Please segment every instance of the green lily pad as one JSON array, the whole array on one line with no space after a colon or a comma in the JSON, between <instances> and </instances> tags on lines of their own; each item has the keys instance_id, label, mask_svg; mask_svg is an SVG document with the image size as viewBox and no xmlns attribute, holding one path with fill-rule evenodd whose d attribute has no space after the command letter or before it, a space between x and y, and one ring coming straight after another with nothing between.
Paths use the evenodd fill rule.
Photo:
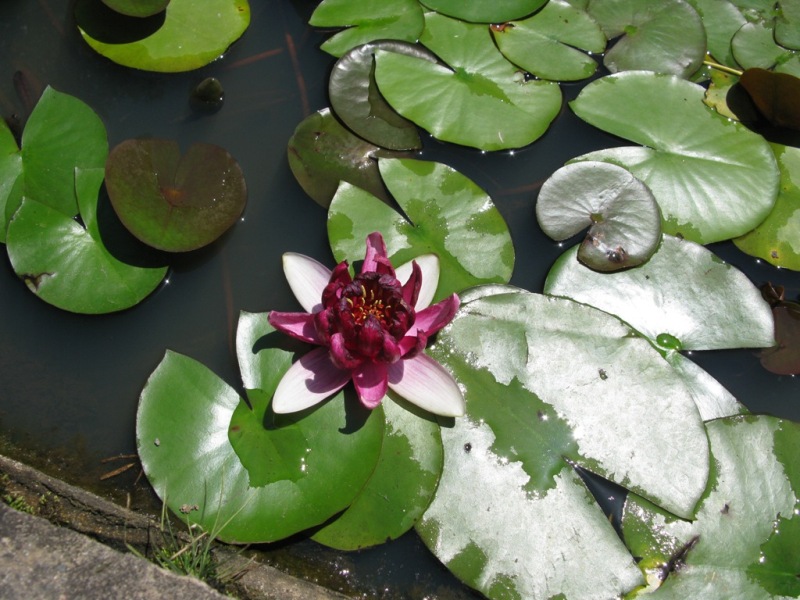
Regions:
<instances>
[{"instance_id":1,"label":"green lily pad","mask_svg":"<svg viewBox=\"0 0 800 600\"><path fill-rule=\"evenodd\" d=\"M528 16L546 4L546 0L471 0L466 2L462 0L420 0L423 5L437 12L465 21L480 23L501 23Z\"/></svg>"},{"instance_id":2,"label":"green lily pad","mask_svg":"<svg viewBox=\"0 0 800 600\"><path fill-rule=\"evenodd\" d=\"M22 137L22 147L18 152L12 135L4 123L0 127L0 205L0 241L4 241L9 220L21 203L23 196L45 205L71 218L78 213L78 201L75 194L75 168L90 169L104 166L108 152L108 144L104 125L91 108L78 99L48 87L43 93L27 121Z\"/></svg>"},{"instance_id":3,"label":"green lily pad","mask_svg":"<svg viewBox=\"0 0 800 600\"><path fill-rule=\"evenodd\" d=\"M377 146L394 150L420 149L422 145L416 125L399 115L381 96L374 78L374 55L377 50L389 51L427 60L437 63L436 57L422 46L394 40L382 40L357 46L342 56L333 67L329 80L329 96L332 109L345 125L362 138Z\"/></svg>"},{"instance_id":4,"label":"green lily pad","mask_svg":"<svg viewBox=\"0 0 800 600\"><path fill-rule=\"evenodd\" d=\"M159 13L165 10L171 0L102 0L104 4L116 12L133 17L148 17Z\"/></svg>"},{"instance_id":5,"label":"green lily pad","mask_svg":"<svg viewBox=\"0 0 800 600\"><path fill-rule=\"evenodd\" d=\"M322 0L314 11L309 22L314 27L346 27L347 29L336 34L322 44L321 49L336 57L340 57L350 50L363 44L377 40L400 40L408 42L416 42L424 26L423 9L416 0Z\"/></svg>"},{"instance_id":6,"label":"green lily pad","mask_svg":"<svg viewBox=\"0 0 800 600\"><path fill-rule=\"evenodd\" d=\"M619 38L605 54L604 65L613 73L632 70L648 70L675 75L686 78L696 72L702 64L706 51L706 36L702 21L696 10L684 0L604 0L589 3L587 10L600 26L608 39Z\"/></svg>"},{"instance_id":7,"label":"green lily pad","mask_svg":"<svg viewBox=\"0 0 800 600\"><path fill-rule=\"evenodd\" d=\"M12 132L6 124L4 119L0 119L0 242L5 243L7 223L13 211L19 204L23 193L22 188L24 180L22 176L23 172L22 158ZM6 214L7 206L10 214Z\"/></svg>"},{"instance_id":8,"label":"green lily pad","mask_svg":"<svg viewBox=\"0 0 800 600\"><path fill-rule=\"evenodd\" d=\"M369 477L377 460L383 434L383 414L379 407L367 415L353 396L345 404L343 392L312 411L298 415L278 417L269 410L269 401L274 390L248 390L250 408L235 391L203 365L187 357L168 351L142 391L137 418L137 444L143 467L156 492L172 511L214 533L218 539L231 543L252 543L278 540L319 524L347 507ZM268 345L258 351L270 355L273 373L287 370L292 353Z\"/></svg>"},{"instance_id":9,"label":"green lily pad","mask_svg":"<svg viewBox=\"0 0 800 600\"><path fill-rule=\"evenodd\" d=\"M585 11L577 9L564 0L551 0L538 13L522 21L512 21L504 26L491 28L492 34L499 49L508 60L539 78L558 81L572 81L587 78L596 71L597 63L593 58L580 50L602 54L606 45L606 38L599 26Z\"/></svg>"},{"instance_id":10,"label":"green lily pad","mask_svg":"<svg viewBox=\"0 0 800 600\"><path fill-rule=\"evenodd\" d=\"M642 145L602 150L585 155L578 160L600 160L620 165L628 169L651 189L662 211L662 227L664 232L705 244L742 235L763 221L773 207L778 190L779 174L775 158L769 145L762 137L722 117L703 103L704 91L702 87L673 76L639 72L626 72L602 78L586 86L570 106L580 118L605 131Z\"/></svg>"},{"instance_id":11,"label":"green lily pad","mask_svg":"<svg viewBox=\"0 0 800 600\"><path fill-rule=\"evenodd\" d=\"M748 21L734 3L729 0L686 0L700 15L706 34L707 50L717 62L732 68L740 68L735 60L731 49L731 41L736 32Z\"/></svg>"},{"instance_id":12,"label":"green lily pad","mask_svg":"<svg viewBox=\"0 0 800 600\"><path fill-rule=\"evenodd\" d=\"M496 47L487 27L458 21L436 13L425 13L425 28L419 41L440 58L444 65L392 52L378 51L375 56L376 63L375 78L381 93L395 110L441 140L486 150L517 148L530 144L545 132L561 108L561 91L556 83L537 80L526 80L525 74L502 55Z\"/></svg>"},{"instance_id":13,"label":"green lily pad","mask_svg":"<svg viewBox=\"0 0 800 600\"><path fill-rule=\"evenodd\" d=\"M173 252L189 251L205 246L217 239L234 224L241 215L248 196L243 174L237 162L222 148L211 144L194 143L182 157L179 145L175 140L147 139L131 139L118 144L110 153L106 166L106 185L114 208L123 223L138 239L155 248Z\"/></svg>"},{"instance_id":14,"label":"green lily pad","mask_svg":"<svg viewBox=\"0 0 800 600\"><path fill-rule=\"evenodd\" d=\"M772 319L769 307L759 291L741 271L723 262L701 245L665 235L660 248L647 263L637 268L610 274L599 274L575 261L576 248L569 249L556 262L549 273L544 288L545 293L568 297L616 315L664 349L702 350L747 347L769 347L774 344Z\"/></svg>"},{"instance_id":15,"label":"green lily pad","mask_svg":"<svg viewBox=\"0 0 800 600\"><path fill-rule=\"evenodd\" d=\"M383 543L397 538L412 528L428 507L436 489L442 469L443 453L439 424L405 402L401 404L391 400L382 402L386 420L386 428L380 457L373 473L359 495L345 512L311 536L315 541L340 550L354 550Z\"/></svg>"},{"instance_id":16,"label":"green lily pad","mask_svg":"<svg viewBox=\"0 0 800 600\"><path fill-rule=\"evenodd\" d=\"M329 109L325 108L307 117L298 125L289 141L287 150L290 167L296 179L306 193L321 206L328 208L341 180L350 183L387 202L389 198L378 171L376 157L391 153L355 135L338 121Z\"/></svg>"},{"instance_id":17,"label":"green lily pad","mask_svg":"<svg viewBox=\"0 0 800 600\"><path fill-rule=\"evenodd\" d=\"M800 50L800 0L778 0L779 15L776 19L775 26L775 39L777 43L787 48L794 50Z\"/></svg>"},{"instance_id":18,"label":"green lily pad","mask_svg":"<svg viewBox=\"0 0 800 600\"><path fill-rule=\"evenodd\" d=\"M745 253L761 258L777 266L800 271L800 149L788 146L773 145L781 174L780 189L774 208L763 222L750 232L734 240L735 245Z\"/></svg>"},{"instance_id":19,"label":"green lily pad","mask_svg":"<svg viewBox=\"0 0 800 600\"><path fill-rule=\"evenodd\" d=\"M781 63L788 61L793 55L792 51L776 43L774 37L775 33L773 21L747 22L736 34L731 43L732 52L737 62L745 69L755 68L770 69Z\"/></svg>"},{"instance_id":20,"label":"green lily pad","mask_svg":"<svg viewBox=\"0 0 800 600\"><path fill-rule=\"evenodd\" d=\"M123 66L158 72L181 72L200 68L222 56L231 44L243 34L250 22L250 8L247 0L206 0L201 11L193 0L171 0L162 18L158 15L149 18L159 20L150 24L147 20L121 16L113 20L115 13L109 10L105 13L99 8L104 6L96 0L79 0L75 7L75 16L80 34L89 46L103 56ZM132 23L132 21L145 21L145 23Z\"/></svg>"},{"instance_id":21,"label":"green lily pad","mask_svg":"<svg viewBox=\"0 0 800 600\"><path fill-rule=\"evenodd\" d=\"M123 310L140 302L156 288L166 275L167 267L144 267L126 263L114 256L105 245L98 221L98 195L103 179L103 168L76 170L74 180L83 225L53 208L26 197L8 225L7 248L10 261L17 275L25 281L29 289L43 300L62 309L78 313L97 314Z\"/></svg>"},{"instance_id":22,"label":"green lily pad","mask_svg":"<svg viewBox=\"0 0 800 600\"><path fill-rule=\"evenodd\" d=\"M800 520L800 474L797 469L797 457L800 450L800 425L768 416L745 416L717 420L706 424L716 468L693 523L669 515L632 495L628 495L622 522L625 539L652 583L647 595L637 593L636 597L723 600L738 598L757 600L797 597L800 593L797 575L800 564L800 537L797 533Z\"/></svg>"},{"instance_id":23,"label":"green lily pad","mask_svg":"<svg viewBox=\"0 0 800 600\"><path fill-rule=\"evenodd\" d=\"M608 163L587 161L570 164L557 170L542 186L536 204L537 219L542 230L550 237L558 241L566 239L589 227L587 235L578 252L578 260L593 269L600 271L613 271L638 265L648 260L656 250L661 240L661 215L655 199L647 186L625 169Z\"/></svg>"},{"instance_id":24,"label":"green lily pad","mask_svg":"<svg viewBox=\"0 0 800 600\"><path fill-rule=\"evenodd\" d=\"M702 422L690 394L673 370L649 343L616 318L585 305L510 288L491 287L487 293L466 293L457 317L441 332L429 353L448 367L465 391L467 415L442 431L446 464L436 495L417 529L428 547L460 578L490 598L615 598L643 582L635 564L573 466L577 465L647 494L689 516L706 485L708 449Z\"/></svg>"},{"instance_id":25,"label":"green lily pad","mask_svg":"<svg viewBox=\"0 0 800 600\"><path fill-rule=\"evenodd\" d=\"M434 253L439 257L441 275L435 299L441 299L473 285L492 282L505 283L510 279L514 262L514 251L507 225L487 194L469 179L444 164L410 159L379 159L379 169L384 181L402 210L402 215L364 191L348 184L341 185L329 208L328 235L335 260L358 260L363 253L363 241L372 231L381 231L394 265L402 264L422 254Z\"/></svg>"},{"instance_id":26,"label":"green lily pad","mask_svg":"<svg viewBox=\"0 0 800 600\"><path fill-rule=\"evenodd\" d=\"M442 450L438 424L429 420L430 416L389 392L390 401L385 400L381 405L386 421L380 455L371 476L348 509L314 535L317 541L339 548L354 549L376 544L399 536L413 525L427 506L438 481L442 466ZM308 346L277 331L268 323L268 313L252 313L241 311L238 323L236 341L236 351L244 385L249 394L265 389L275 389L290 363L290 351L305 352ZM278 347L284 351L277 354ZM375 518L376 511L381 517Z\"/></svg>"}]
</instances>

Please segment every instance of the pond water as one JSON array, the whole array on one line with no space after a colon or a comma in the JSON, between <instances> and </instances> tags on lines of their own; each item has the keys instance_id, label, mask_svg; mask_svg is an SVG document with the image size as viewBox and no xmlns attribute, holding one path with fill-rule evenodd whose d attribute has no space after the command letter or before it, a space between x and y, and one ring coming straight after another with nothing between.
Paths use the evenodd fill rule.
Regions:
<instances>
[{"instance_id":1,"label":"pond water","mask_svg":"<svg viewBox=\"0 0 800 600\"><path fill-rule=\"evenodd\" d=\"M47 85L80 98L97 112L107 127L111 147L128 138L147 136L178 139L184 149L197 140L223 146L236 158L245 173L249 200L242 220L215 245L174 259L168 281L141 305L119 314L88 317L59 311L34 297L3 259L0 274L0 429L5 444L64 478L120 500L129 492L135 506L152 500L146 480L135 482L137 469L101 482L99 476L131 460L100 462L104 458L135 453L134 420L140 391L167 348L196 358L234 386L240 384L233 340L239 311L295 310L294 300L282 275L280 255L293 250L333 264L326 238L326 211L308 198L290 174L285 146L296 125L308 114L326 106L327 77L334 60L317 47L327 36L306 26L315 1L261 0L251 3L252 26L221 60L197 71L181 74L146 73L120 67L93 52L81 39L74 25L70 0L3 0L0 4L0 114L12 121L24 117L31 107L24 94L37 94ZM565 161L587 151L620 144L617 140L578 121L565 104L561 115L543 138L524 150L488 154L427 140L421 158L444 162L461 171L488 192L509 224L518 260L511 284L540 292L548 268L564 248L543 236L536 223L533 206L540 184ZM416 598L473 596L440 566L413 533L377 549L341 556L302 539L264 549L271 561L291 569L317 568L310 576L330 586L371 597ZM752 410L800 420L800 379L770 375L760 365L755 350L698 353L691 356ZM727 243L711 247L719 256L745 271L758 286L767 281L785 286L787 299L800 297L800 275L754 260ZM214 115L198 115L188 106L191 89L209 75L219 79L225 90L225 106ZM576 95L581 85L564 86L566 101Z\"/></svg>"}]
</instances>

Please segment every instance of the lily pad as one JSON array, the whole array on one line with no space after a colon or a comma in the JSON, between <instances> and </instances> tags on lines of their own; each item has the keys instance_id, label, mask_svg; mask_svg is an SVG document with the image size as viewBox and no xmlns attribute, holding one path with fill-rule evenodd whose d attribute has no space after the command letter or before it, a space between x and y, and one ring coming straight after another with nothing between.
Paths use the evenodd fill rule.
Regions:
<instances>
[{"instance_id":1,"label":"lily pad","mask_svg":"<svg viewBox=\"0 0 800 600\"><path fill-rule=\"evenodd\" d=\"M211 144L194 143L182 157L179 145L175 140L149 139L131 139L118 144L110 153L106 166L106 185L114 208L124 225L139 239L152 247L173 252L189 251L208 245L230 228L242 214L248 196L243 174L237 162L222 148Z\"/></svg>"},{"instance_id":2,"label":"lily pad","mask_svg":"<svg viewBox=\"0 0 800 600\"><path fill-rule=\"evenodd\" d=\"M379 174L376 160L378 156L392 154L352 133L339 122L329 109L325 108L309 116L298 125L288 144L288 158L290 167L296 179L306 193L321 206L328 208L341 180L350 183L387 202L389 197Z\"/></svg>"},{"instance_id":3,"label":"lily pad","mask_svg":"<svg viewBox=\"0 0 800 600\"><path fill-rule=\"evenodd\" d=\"M731 49L731 42L734 35L747 21L736 5L728 0L686 0L700 15L706 34L707 50L717 62L732 68L740 68L735 60Z\"/></svg>"},{"instance_id":4,"label":"lily pad","mask_svg":"<svg viewBox=\"0 0 800 600\"><path fill-rule=\"evenodd\" d=\"M741 403L720 383L689 358L685 356L676 349L672 350L662 349L664 356L683 380L692 396L703 421L749 413L748 409Z\"/></svg>"},{"instance_id":5,"label":"lily pad","mask_svg":"<svg viewBox=\"0 0 800 600\"><path fill-rule=\"evenodd\" d=\"M79 32L88 45L101 55L123 66L158 72L180 72L200 68L222 56L231 44L243 34L250 22L250 9L247 0L206 0L201 11L193 0L171 0L156 28L131 23L131 18L122 17L110 24L110 15L100 12L97 0L79 0L74 9ZM138 26L142 31L132 36L130 28Z\"/></svg>"},{"instance_id":6,"label":"lily pad","mask_svg":"<svg viewBox=\"0 0 800 600\"><path fill-rule=\"evenodd\" d=\"M443 453L439 424L408 404L390 394L394 399L382 402L386 420L386 427L380 456L374 472L358 496L347 510L312 536L315 541L340 550L354 550L383 543L397 538L412 528L428 507L438 484L442 469Z\"/></svg>"},{"instance_id":7,"label":"lily pad","mask_svg":"<svg viewBox=\"0 0 800 600\"><path fill-rule=\"evenodd\" d=\"M108 144L104 125L92 109L80 100L47 87L30 115L22 135L22 147L18 152L12 135L4 123L0 127L0 205L4 210L0 212L0 241L4 241L9 220L22 201L23 196L47 206L71 218L79 211L75 190L75 168L90 169L104 166L108 152Z\"/></svg>"},{"instance_id":8,"label":"lily pad","mask_svg":"<svg viewBox=\"0 0 800 600\"><path fill-rule=\"evenodd\" d=\"M329 96L333 112L357 135L373 144L385 148L396 150L420 149L422 145L416 125L399 115L381 96L374 78L374 55L377 50L389 51L427 60L436 63L438 58L420 45L391 40L382 40L357 46L342 56L333 67L329 80Z\"/></svg>"},{"instance_id":9,"label":"lily pad","mask_svg":"<svg viewBox=\"0 0 800 600\"><path fill-rule=\"evenodd\" d=\"M722 117L703 103L704 88L674 76L641 72L627 72L605 77L586 86L570 106L580 118L603 130L642 145L602 150L585 155L577 160L601 160L625 167L650 187L661 209L663 231L705 244L742 235L763 221L772 209L778 190L779 174L775 158L769 145L762 137Z\"/></svg>"},{"instance_id":10,"label":"lily pad","mask_svg":"<svg viewBox=\"0 0 800 600\"><path fill-rule=\"evenodd\" d=\"M580 50L602 54L606 45L606 38L599 26L585 11L576 8L564 0L551 0L538 13L524 20L507 23L503 26L491 28L492 34L499 49L508 60L539 78L558 81L572 81L587 78L596 71L597 63L593 58Z\"/></svg>"},{"instance_id":11,"label":"lily pad","mask_svg":"<svg viewBox=\"0 0 800 600\"><path fill-rule=\"evenodd\" d=\"M716 469L693 522L682 521L660 511L632 495L628 496L622 522L625 539L635 555L641 557L640 564L652 584L647 595L637 594L636 597L723 600L738 598L757 600L796 597L800 594L797 575L800 564L800 537L797 533L800 520L800 479L796 464L800 442L800 425L768 416L745 416L717 420L706 424Z\"/></svg>"},{"instance_id":12,"label":"lily pad","mask_svg":"<svg viewBox=\"0 0 800 600\"><path fill-rule=\"evenodd\" d=\"M776 343L774 347L766 349L761 353L760 360L763 367L770 372L781 375L791 375L800 374L800 305L793 302L782 302L772 308L775 325L775 333Z\"/></svg>"},{"instance_id":13,"label":"lily pad","mask_svg":"<svg viewBox=\"0 0 800 600\"><path fill-rule=\"evenodd\" d=\"M740 78L740 84L745 89L760 113L773 125L779 127L784 127L800 131L800 107L795 100L800 97L800 78L784 73L777 73L763 69L754 68L745 70Z\"/></svg>"},{"instance_id":14,"label":"lily pad","mask_svg":"<svg viewBox=\"0 0 800 600\"><path fill-rule=\"evenodd\" d=\"M777 266L800 271L800 149L788 146L773 145L781 174L780 189L774 208L764 221L753 230L741 237L734 239L735 245L744 252L750 255L759 257Z\"/></svg>"},{"instance_id":15,"label":"lily pad","mask_svg":"<svg viewBox=\"0 0 800 600\"><path fill-rule=\"evenodd\" d=\"M4 119L0 119L0 242L5 243L7 223L14 209L19 205L22 195L23 173L22 158L14 136ZM10 214L6 214L7 206Z\"/></svg>"},{"instance_id":16,"label":"lily pad","mask_svg":"<svg viewBox=\"0 0 800 600\"><path fill-rule=\"evenodd\" d=\"M473 182L450 167L440 163L410 159L380 159L379 168L384 181L402 210L402 215L364 191L348 184L341 185L329 209L328 234L335 260L355 259L363 254L363 240L373 231L381 231L393 264L403 264L420 255L432 253L438 255L441 273L435 301L474 285L492 282L505 283L510 279L514 262L514 251L507 225L487 194Z\"/></svg>"},{"instance_id":17,"label":"lily pad","mask_svg":"<svg viewBox=\"0 0 800 600\"><path fill-rule=\"evenodd\" d=\"M170 2L170 0L102 0L104 4L116 12L133 17L148 17L164 11Z\"/></svg>"},{"instance_id":18,"label":"lily pad","mask_svg":"<svg viewBox=\"0 0 800 600\"><path fill-rule=\"evenodd\" d=\"M313 411L291 417L274 415L268 408L273 390L248 390L249 407L234 390L203 365L183 355L168 351L142 391L137 418L137 444L143 467L156 492L172 511L214 533L218 539L231 543L252 543L278 540L321 523L349 505L368 478L377 460L383 433L383 414L379 407L367 415L353 396L346 407L342 392ZM292 354L271 345L257 351L270 355L273 374L288 369Z\"/></svg>"},{"instance_id":19,"label":"lily pad","mask_svg":"<svg viewBox=\"0 0 800 600\"><path fill-rule=\"evenodd\" d=\"M779 15L776 19L775 26L775 39L777 43L787 48L794 50L800 50L800 0L778 0Z\"/></svg>"},{"instance_id":20,"label":"lily pad","mask_svg":"<svg viewBox=\"0 0 800 600\"><path fill-rule=\"evenodd\" d=\"M732 52L736 60L744 69L757 68L770 69L789 60L794 55L791 51L775 42L774 22L770 21L747 22L736 34L731 43Z\"/></svg>"},{"instance_id":21,"label":"lily pad","mask_svg":"<svg viewBox=\"0 0 800 600\"><path fill-rule=\"evenodd\" d=\"M696 10L688 3L683 0L594 0L588 4L587 11L598 22L609 41L619 37L604 56L604 65L613 73L632 70L648 70L676 75L685 78L696 72L702 64L706 51L706 36L702 21Z\"/></svg>"},{"instance_id":22,"label":"lily pad","mask_svg":"<svg viewBox=\"0 0 800 600\"><path fill-rule=\"evenodd\" d=\"M452 323L442 330L429 352L452 371L465 391L468 415L442 431L446 463L436 496L417 528L426 544L458 577L491 598L613 598L641 583L641 574L572 465L579 465L602 476L646 493L685 515L690 515L706 484L708 450L702 423L690 395L678 376L649 343L617 319L601 311L561 298L553 298L510 288L504 294L494 285L488 295L469 295Z\"/></svg>"},{"instance_id":23,"label":"lily pad","mask_svg":"<svg viewBox=\"0 0 800 600\"><path fill-rule=\"evenodd\" d=\"M25 281L29 289L43 300L59 308L78 313L97 314L123 310L140 302L156 288L166 275L167 268L160 266L150 268L127 263L115 257L105 245L98 220L98 195L103 179L103 168L75 170L74 185L79 203L80 215L83 225L57 210L30 198L25 198L9 224L7 242L8 255L15 272Z\"/></svg>"},{"instance_id":24,"label":"lily pad","mask_svg":"<svg viewBox=\"0 0 800 600\"><path fill-rule=\"evenodd\" d=\"M536 203L536 215L540 226L547 235L558 241L566 239L589 227L587 235L578 252L578 260L593 269L600 271L613 271L638 265L648 260L656 250L661 240L661 215L655 199L647 186L625 169L608 163L587 161L570 164L557 170L542 186Z\"/></svg>"},{"instance_id":25,"label":"lily pad","mask_svg":"<svg viewBox=\"0 0 800 600\"><path fill-rule=\"evenodd\" d=\"M575 260L576 246L565 252L556 262L549 273L544 288L545 293L568 297L616 315L663 348L670 350L703 350L746 347L769 347L774 344L772 319L769 307L759 291L740 270L723 262L701 245L665 235L659 249L646 264L636 268L611 274L601 274L585 267Z\"/></svg>"},{"instance_id":26,"label":"lily pad","mask_svg":"<svg viewBox=\"0 0 800 600\"><path fill-rule=\"evenodd\" d=\"M350 50L363 44L377 40L400 40L408 42L416 42L424 26L423 9L416 0L322 0L314 11L309 21L310 25L317 27L346 27L347 29L336 34L321 45L321 49L336 57L340 57Z\"/></svg>"},{"instance_id":27,"label":"lily pad","mask_svg":"<svg viewBox=\"0 0 800 600\"><path fill-rule=\"evenodd\" d=\"M392 52L378 51L375 56L376 61L375 78L381 93L399 113L441 140L486 150L518 148L529 144L542 136L561 109L561 93L557 83L526 79L525 74L502 55L496 47L487 27L463 22L435 13L425 13L425 28L419 41L440 58L444 65Z\"/></svg>"},{"instance_id":28,"label":"lily pad","mask_svg":"<svg viewBox=\"0 0 800 600\"><path fill-rule=\"evenodd\" d=\"M547 0L473 0L466 2L462 0L420 0L423 5L440 13L466 21L478 23L501 23L528 16L543 6Z\"/></svg>"}]
</instances>

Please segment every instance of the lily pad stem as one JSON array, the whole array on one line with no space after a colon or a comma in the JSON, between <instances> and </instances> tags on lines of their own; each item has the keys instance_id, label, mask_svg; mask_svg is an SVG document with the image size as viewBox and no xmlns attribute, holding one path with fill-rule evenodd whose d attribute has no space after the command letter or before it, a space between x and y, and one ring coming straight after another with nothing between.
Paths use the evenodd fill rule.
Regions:
<instances>
[{"instance_id":1,"label":"lily pad stem","mask_svg":"<svg viewBox=\"0 0 800 600\"><path fill-rule=\"evenodd\" d=\"M743 71L732 68L718 63L709 59L705 59L703 64L712 68L734 75L741 77Z\"/></svg>"}]
</instances>

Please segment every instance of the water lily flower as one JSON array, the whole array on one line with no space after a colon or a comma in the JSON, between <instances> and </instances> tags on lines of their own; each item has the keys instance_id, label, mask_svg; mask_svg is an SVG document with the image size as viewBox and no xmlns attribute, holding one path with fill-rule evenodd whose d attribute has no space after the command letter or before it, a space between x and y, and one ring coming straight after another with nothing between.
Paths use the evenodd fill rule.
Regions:
<instances>
[{"instance_id":1,"label":"water lily flower","mask_svg":"<svg viewBox=\"0 0 800 600\"><path fill-rule=\"evenodd\" d=\"M313 406L341 389L352 380L361 403L371 409L379 404L389 389L427 411L444 416L460 416L464 414L464 398L452 376L436 361L423 352L429 337L452 320L459 306L457 294L430 306L438 283L439 271L438 256L426 255L395 270L389 260L383 238L377 231L367 237L365 258L360 273L352 278L346 261L339 264L332 271L312 258L297 253L286 253L283 258L284 271L291 288L306 313L271 311L267 318L273 327L297 339L319 346L294 362L277 386L272 405L275 413L291 413Z\"/></svg>"}]
</instances>

